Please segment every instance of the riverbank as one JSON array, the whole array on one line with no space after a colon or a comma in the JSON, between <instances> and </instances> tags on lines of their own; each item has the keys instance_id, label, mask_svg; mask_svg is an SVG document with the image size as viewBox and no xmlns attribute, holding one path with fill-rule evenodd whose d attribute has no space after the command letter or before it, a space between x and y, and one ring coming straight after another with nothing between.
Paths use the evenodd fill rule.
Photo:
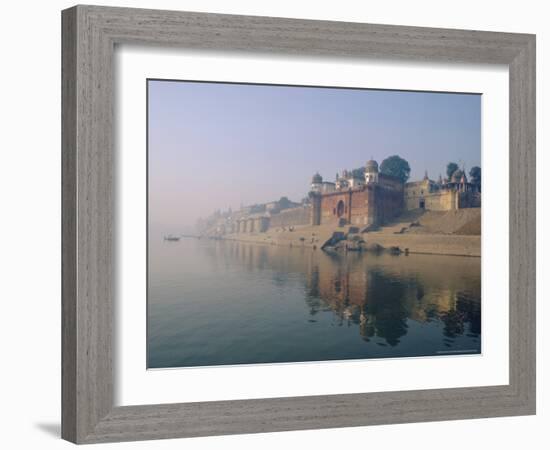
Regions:
<instances>
[{"instance_id":1,"label":"riverbank","mask_svg":"<svg viewBox=\"0 0 550 450\"><path fill-rule=\"evenodd\" d=\"M392 235L381 233L368 233L362 237L369 245L376 244L386 248L393 247L397 247L403 251L407 248L410 253L429 254L434 254L454 256L468 256L481 257L481 236L459 235L423 234L396 234Z\"/></svg>"},{"instance_id":2,"label":"riverbank","mask_svg":"<svg viewBox=\"0 0 550 450\"><path fill-rule=\"evenodd\" d=\"M378 245L385 248L397 247L401 250L411 253L481 257L481 235L457 235L424 233L399 234L380 231L359 234L360 238L369 246ZM276 245L292 247L300 247L320 249L332 236L335 231L349 232L347 228L339 228L324 226L304 226L295 228L291 231L287 230L277 230L260 233L228 234L222 239L270 245Z\"/></svg>"},{"instance_id":3,"label":"riverbank","mask_svg":"<svg viewBox=\"0 0 550 450\"><path fill-rule=\"evenodd\" d=\"M417 210L407 211L391 222L373 231L361 233L358 227L349 226L337 227L333 225L281 227L262 232L243 233L224 235L223 239L291 247L301 247L319 249L329 246L334 250L340 251L348 249L365 250L376 248L391 249L395 252L406 252L410 253L481 257L481 208L470 208L450 211L431 211ZM336 232L339 238L332 239Z\"/></svg>"}]
</instances>

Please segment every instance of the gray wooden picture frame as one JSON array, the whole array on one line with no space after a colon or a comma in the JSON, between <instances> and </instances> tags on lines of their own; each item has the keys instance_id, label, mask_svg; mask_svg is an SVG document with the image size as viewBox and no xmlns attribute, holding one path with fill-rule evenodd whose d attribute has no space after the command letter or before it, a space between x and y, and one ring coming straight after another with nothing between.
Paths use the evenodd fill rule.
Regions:
<instances>
[{"instance_id":1,"label":"gray wooden picture frame","mask_svg":"<svg viewBox=\"0 0 550 450\"><path fill-rule=\"evenodd\" d=\"M87 443L280 431L535 414L535 35L334 22L89 6L76 6L62 12L62 424L62 438L77 443ZM114 45L127 43L198 49L357 58L381 58L508 65L509 71L510 215L509 384L497 386L279 398L114 407L113 399L113 321L114 306L113 219L114 214L113 61Z\"/></svg>"}]
</instances>

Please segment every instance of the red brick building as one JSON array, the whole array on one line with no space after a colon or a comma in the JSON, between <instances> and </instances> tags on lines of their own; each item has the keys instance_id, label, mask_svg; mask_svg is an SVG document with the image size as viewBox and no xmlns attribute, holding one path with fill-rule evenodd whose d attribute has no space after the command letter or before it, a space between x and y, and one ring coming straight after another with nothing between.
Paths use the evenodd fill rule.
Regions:
<instances>
[{"instance_id":1,"label":"red brick building","mask_svg":"<svg viewBox=\"0 0 550 450\"><path fill-rule=\"evenodd\" d=\"M337 225L348 224L363 227L380 224L400 214L404 206L404 184L397 178L379 173L377 161L369 160L365 167L364 179L357 178L345 171L336 183L336 189L331 191L323 189L323 180L318 173L313 177L310 195L312 207L311 212L311 225Z\"/></svg>"}]
</instances>

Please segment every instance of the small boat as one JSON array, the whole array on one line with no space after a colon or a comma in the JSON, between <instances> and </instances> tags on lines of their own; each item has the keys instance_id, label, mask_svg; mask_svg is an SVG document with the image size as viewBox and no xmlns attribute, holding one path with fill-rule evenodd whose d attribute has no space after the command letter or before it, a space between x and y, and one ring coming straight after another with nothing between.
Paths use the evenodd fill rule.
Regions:
<instances>
[{"instance_id":1,"label":"small boat","mask_svg":"<svg viewBox=\"0 0 550 450\"><path fill-rule=\"evenodd\" d=\"M165 236L164 239L166 241L179 241L180 239L181 238L177 236L173 236L169 235L170 236Z\"/></svg>"}]
</instances>

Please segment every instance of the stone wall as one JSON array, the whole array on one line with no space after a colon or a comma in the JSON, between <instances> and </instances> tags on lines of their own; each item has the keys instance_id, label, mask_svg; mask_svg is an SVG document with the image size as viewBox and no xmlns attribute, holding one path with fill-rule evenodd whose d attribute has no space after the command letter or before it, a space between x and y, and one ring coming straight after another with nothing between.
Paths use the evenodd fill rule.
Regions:
<instances>
[{"instance_id":1,"label":"stone wall","mask_svg":"<svg viewBox=\"0 0 550 450\"><path fill-rule=\"evenodd\" d=\"M338 225L340 217L345 219L349 218L351 195L351 191L342 191L324 195L321 197L320 206L320 224L325 225L327 224L332 225ZM340 209L342 213L341 216L338 215L338 208L341 203Z\"/></svg>"},{"instance_id":2,"label":"stone wall","mask_svg":"<svg viewBox=\"0 0 550 450\"><path fill-rule=\"evenodd\" d=\"M390 190L401 191L403 190L403 184L401 180L393 176L388 175L380 173L378 177L378 185L382 187Z\"/></svg>"},{"instance_id":3,"label":"stone wall","mask_svg":"<svg viewBox=\"0 0 550 450\"><path fill-rule=\"evenodd\" d=\"M358 226L364 226L372 224L376 220L375 201L375 194L376 190L370 186L366 186L364 190L353 192L351 196L351 212L348 223Z\"/></svg>"},{"instance_id":4,"label":"stone wall","mask_svg":"<svg viewBox=\"0 0 550 450\"><path fill-rule=\"evenodd\" d=\"M374 221L369 223L383 224L402 213L404 206L403 190L388 189L384 189L376 185L373 198L375 203L375 214Z\"/></svg>"},{"instance_id":5,"label":"stone wall","mask_svg":"<svg viewBox=\"0 0 550 450\"><path fill-rule=\"evenodd\" d=\"M439 211L446 211L464 208L481 207L481 193L474 191L461 192L448 189L450 190L441 190L434 192L421 195L420 193L413 195L410 191L405 197L405 206L407 210L411 210L421 208L422 201L426 210Z\"/></svg>"},{"instance_id":6,"label":"stone wall","mask_svg":"<svg viewBox=\"0 0 550 450\"><path fill-rule=\"evenodd\" d=\"M445 211L454 210L462 208L477 207L481 207L481 195L475 185L470 184L462 185L454 183L449 186L440 186L427 178L421 181L407 183L404 190L405 208L411 210L421 208L434 211Z\"/></svg>"},{"instance_id":7,"label":"stone wall","mask_svg":"<svg viewBox=\"0 0 550 450\"><path fill-rule=\"evenodd\" d=\"M311 221L311 207L307 206L300 206L300 207L283 210L277 214L271 215L269 223L269 228L273 229L274 228L302 225L309 225Z\"/></svg>"},{"instance_id":8,"label":"stone wall","mask_svg":"<svg viewBox=\"0 0 550 450\"><path fill-rule=\"evenodd\" d=\"M458 208L476 208L481 207L481 193L472 191L467 192L462 192L458 193Z\"/></svg>"},{"instance_id":9,"label":"stone wall","mask_svg":"<svg viewBox=\"0 0 550 450\"><path fill-rule=\"evenodd\" d=\"M255 223L255 228L254 226L255 231L260 232L266 232L269 227L270 220L268 217L262 216L254 219Z\"/></svg>"},{"instance_id":10,"label":"stone wall","mask_svg":"<svg viewBox=\"0 0 550 450\"><path fill-rule=\"evenodd\" d=\"M365 226L383 223L401 213L403 206L403 190L390 189L377 185L368 185L361 188L324 195L320 198L320 217L319 224L326 225L338 225L342 219L348 224L359 226Z\"/></svg>"},{"instance_id":11,"label":"stone wall","mask_svg":"<svg viewBox=\"0 0 550 450\"><path fill-rule=\"evenodd\" d=\"M445 211L457 209L457 192L450 190L442 190L430 193L413 195L409 192L409 195L405 199L405 207L409 210L421 208L421 201L424 201L424 209L436 211Z\"/></svg>"}]
</instances>

